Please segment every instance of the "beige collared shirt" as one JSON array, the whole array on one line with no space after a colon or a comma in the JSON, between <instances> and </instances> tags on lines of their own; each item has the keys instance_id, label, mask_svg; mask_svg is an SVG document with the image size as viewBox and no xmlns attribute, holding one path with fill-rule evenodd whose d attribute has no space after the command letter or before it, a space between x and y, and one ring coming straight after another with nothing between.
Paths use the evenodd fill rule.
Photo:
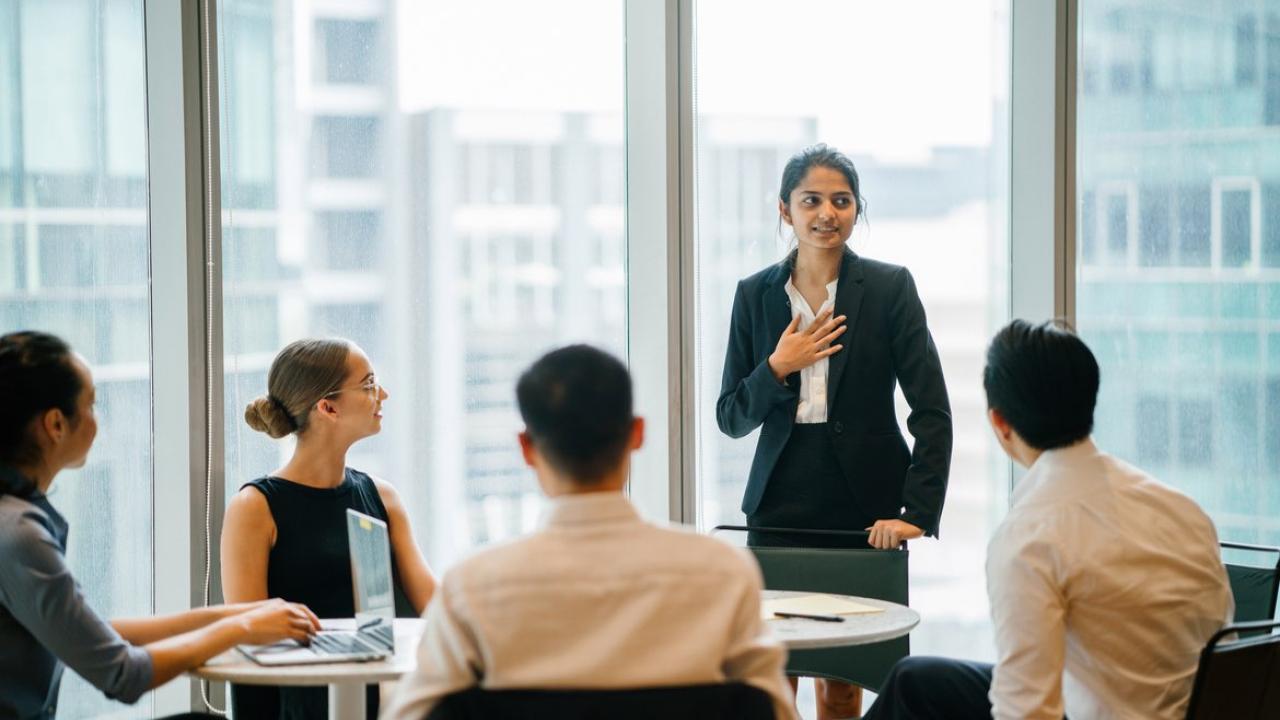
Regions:
<instances>
[{"instance_id":1,"label":"beige collared shirt","mask_svg":"<svg viewBox=\"0 0 1280 720\"><path fill-rule=\"evenodd\" d=\"M719 540L682 530L662 528L644 521L623 494L611 492L566 496L552 499L541 529L528 537L482 550L447 573L426 611L417 669L402 680L381 718L396 720L422 720L442 696L477 684L487 688L630 688L742 681L771 693L778 719L796 718L791 692L783 673L787 653L761 620L761 576L750 555Z\"/></svg>"},{"instance_id":2,"label":"beige collared shirt","mask_svg":"<svg viewBox=\"0 0 1280 720\"><path fill-rule=\"evenodd\" d=\"M1200 653L1207 639L1232 618L1233 603L1213 524L1193 500L1099 450L1088 439L1076 445L1042 454L1015 489L1007 518L996 531L988 547L987 583L995 632L997 659L990 696L994 718L1086 718L1183 719Z\"/></svg>"},{"instance_id":3,"label":"beige collared shirt","mask_svg":"<svg viewBox=\"0 0 1280 720\"><path fill-rule=\"evenodd\" d=\"M828 420L827 387L830 361L825 357L800 371L800 391L795 423L800 424L824 423ZM834 307L838 278L826 285L827 298L815 314L790 278L788 278L785 288L789 301L793 320L797 316L801 318L797 328L798 332L806 330L816 320L816 315Z\"/></svg>"}]
</instances>

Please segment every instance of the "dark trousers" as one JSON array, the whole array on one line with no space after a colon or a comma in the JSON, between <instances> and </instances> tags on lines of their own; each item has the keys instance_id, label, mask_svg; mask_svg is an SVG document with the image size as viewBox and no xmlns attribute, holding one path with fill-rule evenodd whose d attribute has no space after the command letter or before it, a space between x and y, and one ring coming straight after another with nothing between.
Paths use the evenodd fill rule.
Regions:
<instances>
[{"instance_id":1,"label":"dark trousers","mask_svg":"<svg viewBox=\"0 0 1280 720\"><path fill-rule=\"evenodd\" d=\"M904 658L894 665L874 704L863 716L864 720L929 720L937 719L958 720L989 720L992 716L992 706L988 698L994 668L990 664L933 657L913 656Z\"/></svg>"}]
</instances>

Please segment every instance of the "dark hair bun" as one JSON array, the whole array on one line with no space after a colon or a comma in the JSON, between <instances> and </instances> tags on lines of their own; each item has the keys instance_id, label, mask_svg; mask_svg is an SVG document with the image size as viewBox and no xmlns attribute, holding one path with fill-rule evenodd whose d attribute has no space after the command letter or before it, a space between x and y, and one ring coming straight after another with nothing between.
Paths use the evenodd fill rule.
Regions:
<instances>
[{"instance_id":1,"label":"dark hair bun","mask_svg":"<svg viewBox=\"0 0 1280 720\"><path fill-rule=\"evenodd\" d=\"M296 424L281 404L269 396L265 395L254 400L247 405L244 416L247 424L254 430L265 433L275 439L281 438L293 432L296 428Z\"/></svg>"}]
</instances>

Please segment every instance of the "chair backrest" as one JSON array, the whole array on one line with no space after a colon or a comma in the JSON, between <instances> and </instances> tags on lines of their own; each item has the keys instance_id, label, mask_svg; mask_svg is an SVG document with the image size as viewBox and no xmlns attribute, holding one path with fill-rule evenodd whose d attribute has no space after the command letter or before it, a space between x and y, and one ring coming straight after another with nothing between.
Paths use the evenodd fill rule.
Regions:
<instances>
[{"instance_id":1,"label":"chair backrest","mask_svg":"<svg viewBox=\"0 0 1280 720\"><path fill-rule=\"evenodd\" d=\"M1277 594L1280 589L1280 548L1275 547L1226 542L1221 542L1221 547L1235 555L1244 554L1257 558L1256 562L1248 564L1225 563L1235 605L1235 623L1274 620L1277 604Z\"/></svg>"},{"instance_id":2,"label":"chair backrest","mask_svg":"<svg viewBox=\"0 0 1280 720\"><path fill-rule=\"evenodd\" d=\"M766 589L832 593L873 598L908 605L908 551L904 549L888 550L766 546L751 546L751 550L759 563ZM894 640L854 647L791 651L787 668L788 674L800 676L819 676L850 682L873 689L880 687L895 662L910 653L909 639L905 636ZM744 531L749 529L741 526L718 526L716 530ZM799 540L820 531L794 531Z\"/></svg>"},{"instance_id":3,"label":"chair backrest","mask_svg":"<svg viewBox=\"0 0 1280 720\"><path fill-rule=\"evenodd\" d=\"M718 684L615 690L487 690L473 688L446 696L428 715L427 720L526 720L530 718L556 718L560 720L649 720L653 718L668 720L774 720L772 698L762 689L739 683Z\"/></svg>"},{"instance_id":4,"label":"chair backrest","mask_svg":"<svg viewBox=\"0 0 1280 720\"><path fill-rule=\"evenodd\" d=\"M1280 626L1279 621L1230 624L1211 638L1202 652L1189 703L1187 720L1210 720L1221 718L1236 720L1273 720L1280 717L1280 635L1270 634ZM1243 639L1235 638L1246 635L1252 635Z\"/></svg>"}]
</instances>

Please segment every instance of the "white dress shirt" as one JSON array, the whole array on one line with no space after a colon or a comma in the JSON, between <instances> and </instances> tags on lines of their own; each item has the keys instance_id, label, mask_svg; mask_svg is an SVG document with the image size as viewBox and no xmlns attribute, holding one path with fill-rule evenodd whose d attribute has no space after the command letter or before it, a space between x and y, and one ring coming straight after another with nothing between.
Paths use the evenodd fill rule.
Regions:
<instances>
[{"instance_id":1,"label":"white dress shirt","mask_svg":"<svg viewBox=\"0 0 1280 720\"><path fill-rule=\"evenodd\" d=\"M988 545L987 580L998 655L990 694L994 718L1102 718L1183 719L1200 653L1208 638L1232 618L1233 603L1214 525L1193 500L1099 450L1088 439L1070 447L1043 453L1013 492L1010 510Z\"/></svg>"},{"instance_id":2,"label":"white dress shirt","mask_svg":"<svg viewBox=\"0 0 1280 720\"><path fill-rule=\"evenodd\" d=\"M808 367L804 368L800 371L800 384L799 401L795 422L801 424L824 423L828 418L827 395L828 372L830 363L828 358L824 357ZM826 285L827 298L815 314L789 277L785 285L793 318L801 317L796 332L802 332L812 325L817 315L834 307L838 278Z\"/></svg>"},{"instance_id":3,"label":"white dress shirt","mask_svg":"<svg viewBox=\"0 0 1280 720\"><path fill-rule=\"evenodd\" d=\"M761 620L761 575L751 556L714 538L646 523L622 493L606 492L556 497L543 517L543 527L531 536L485 549L448 571L427 609L416 669L402 679L381 717L394 720L422 720L442 696L476 685L492 689L531 688L616 689L742 681L767 691L774 699L776 718L796 719L791 691L784 675L786 652Z\"/></svg>"}]
</instances>

